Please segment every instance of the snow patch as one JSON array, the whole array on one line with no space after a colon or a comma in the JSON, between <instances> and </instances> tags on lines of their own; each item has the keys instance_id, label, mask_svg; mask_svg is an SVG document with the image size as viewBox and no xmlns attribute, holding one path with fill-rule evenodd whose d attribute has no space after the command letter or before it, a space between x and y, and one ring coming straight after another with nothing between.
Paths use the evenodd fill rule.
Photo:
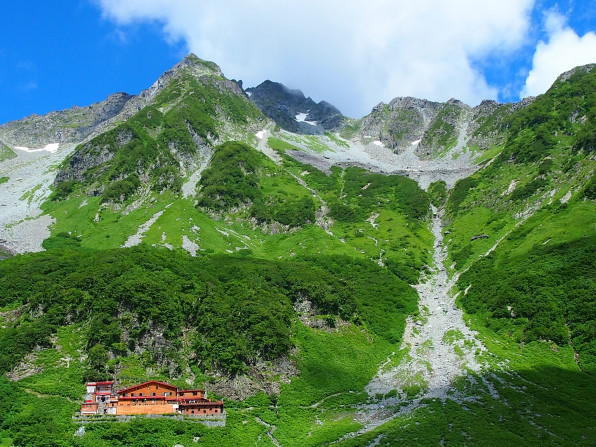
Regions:
<instances>
[{"instance_id":1,"label":"snow patch","mask_svg":"<svg viewBox=\"0 0 596 447\"><path fill-rule=\"evenodd\" d=\"M318 122L314 121L307 121L306 118L309 115L306 113L298 113L297 115L296 113L295 120L298 122L304 122L311 125L316 126Z\"/></svg>"},{"instance_id":2,"label":"snow patch","mask_svg":"<svg viewBox=\"0 0 596 447\"><path fill-rule=\"evenodd\" d=\"M49 144L48 144L42 148L36 149L31 149L27 147L21 146L16 146L13 148L26 152L31 152L29 153L36 152L46 151L52 153L58 152L57 151L59 147L59 143L51 143Z\"/></svg>"},{"instance_id":3,"label":"snow patch","mask_svg":"<svg viewBox=\"0 0 596 447\"><path fill-rule=\"evenodd\" d=\"M266 130L262 130L258 132L254 135L259 139L264 139L265 136L267 131Z\"/></svg>"},{"instance_id":4,"label":"snow patch","mask_svg":"<svg viewBox=\"0 0 596 447\"><path fill-rule=\"evenodd\" d=\"M385 147L384 143L382 141L378 140L374 141L373 140L373 144L381 147Z\"/></svg>"},{"instance_id":5,"label":"snow patch","mask_svg":"<svg viewBox=\"0 0 596 447\"><path fill-rule=\"evenodd\" d=\"M421 139L417 139L419 140L416 140L412 142L411 141L411 145L418 145L421 141Z\"/></svg>"},{"instance_id":6,"label":"snow patch","mask_svg":"<svg viewBox=\"0 0 596 447\"><path fill-rule=\"evenodd\" d=\"M245 94L249 97L253 96L252 95L252 92L247 92L249 91L245 92Z\"/></svg>"}]
</instances>

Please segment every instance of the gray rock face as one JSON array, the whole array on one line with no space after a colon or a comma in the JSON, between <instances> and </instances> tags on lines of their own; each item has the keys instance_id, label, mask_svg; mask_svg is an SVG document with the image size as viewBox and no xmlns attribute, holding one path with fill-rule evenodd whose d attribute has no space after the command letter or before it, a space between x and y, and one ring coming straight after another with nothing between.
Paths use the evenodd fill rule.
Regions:
<instances>
[{"instance_id":1,"label":"gray rock face","mask_svg":"<svg viewBox=\"0 0 596 447\"><path fill-rule=\"evenodd\" d=\"M358 130L357 135L366 142L379 141L386 147L397 153L404 153L413 144L416 148L416 154L423 159L432 159L445 153L455 147L471 147L476 150L486 150L505 141L508 124L508 120L513 112L530 104L534 98L527 98L517 103L500 104L494 101L488 100L473 108L458 100L452 99L444 103L435 102L409 97L397 97L388 104L381 103L374 107L370 114L361 119L355 126Z\"/></svg>"},{"instance_id":2,"label":"gray rock face","mask_svg":"<svg viewBox=\"0 0 596 447\"><path fill-rule=\"evenodd\" d=\"M589 73L596 68L596 64L592 63L593 64L588 64L583 66L579 66L572 69L559 75L553 86L566 81L570 78L577 73Z\"/></svg>"},{"instance_id":3,"label":"gray rock face","mask_svg":"<svg viewBox=\"0 0 596 447\"><path fill-rule=\"evenodd\" d=\"M227 80L223 77L221 70L215 63L205 61L192 54L190 54L160 77L153 85L136 96L125 93L116 93L109 96L106 100L83 107L74 106L70 109L52 112L42 116L34 114L21 120L13 121L0 126L0 140L11 146L25 146L33 148L38 148L53 143L80 143L92 137L107 131L131 117L147 105L151 104L154 98L174 79L185 69L191 70L194 76L199 78L205 76L220 78L216 82L222 83L222 88L227 88L233 90L239 95L243 94L242 90L235 82Z\"/></svg>"},{"instance_id":4,"label":"gray rock face","mask_svg":"<svg viewBox=\"0 0 596 447\"><path fill-rule=\"evenodd\" d=\"M292 90L279 83L267 80L256 87L250 88L245 91L255 105L267 116L272 119L282 128L289 131L302 134L321 134L326 131L339 129L343 123L344 118L340 111L332 105L324 101L317 103L310 98L305 97L301 90Z\"/></svg>"},{"instance_id":5,"label":"gray rock face","mask_svg":"<svg viewBox=\"0 0 596 447\"><path fill-rule=\"evenodd\" d=\"M7 143L14 146L19 145L35 148L44 146L53 143L67 143L80 142L97 130L100 125L114 117L120 113L133 96L125 93L117 93L109 96L106 100L84 107L75 106L71 109L52 112L42 116L38 115L32 115L21 120L13 121L0 126L0 138Z\"/></svg>"},{"instance_id":6,"label":"gray rock face","mask_svg":"<svg viewBox=\"0 0 596 447\"><path fill-rule=\"evenodd\" d=\"M399 97L394 99L388 104L381 103L374 107L371 113L362 119L360 126L362 136L380 141L387 147L399 152L403 151L415 141L420 140L423 136L429 124L436 114L440 107L440 103L409 97Z\"/></svg>"},{"instance_id":7,"label":"gray rock face","mask_svg":"<svg viewBox=\"0 0 596 447\"><path fill-rule=\"evenodd\" d=\"M458 100L451 99L447 102L440 105L436 113L428 125L417 149L418 154L423 157L433 157L456 146L460 135L463 129L467 129L468 124L470 107Z\"/></svg>"},{"instance_id":8,"label":"gray rock face","mask_svg":"<svg viewBox=\"0 0 596 447\"><path fill-rule=\"evenodd\" d=\"M89 169L103 164L110 160L115 156L115 151L111 150L109 145L103 145L93 140L86 143L75 152L69 160L68 165L59 171L56 177L54 184L56 185L62 182L70 180L75 180L82 181L84 173ZM124 146L132 137L130 131L124 131L119 133L118 143L120 147Z\"/></svg>"},{"instance_id":9,"label":"gray rock face","mask_svg":"<svg viewBox=\"0 0 596 447\"><path fill-rule=\"evenodd\" d=\"M486 150L493 146L503 144L506 138L507 119L513 112L515 108L513 104L500 104L495 101L489 100L485 100L473 109L468 131L470 138L467 145L483 150Z\"/></svg>"}]
</instances>

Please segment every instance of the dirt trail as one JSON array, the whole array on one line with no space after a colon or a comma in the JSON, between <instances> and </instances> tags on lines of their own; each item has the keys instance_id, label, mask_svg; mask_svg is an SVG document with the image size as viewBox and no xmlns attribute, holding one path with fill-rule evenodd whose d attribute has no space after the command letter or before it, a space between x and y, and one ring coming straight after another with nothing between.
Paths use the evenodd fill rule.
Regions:
<instances>
[{"instance_id":1,"label":"dirt trail","mask_svg":"<svg viewBox=\"0 0 596 447\"><path fill-rule=\"evenodd\" d=\"M273 444L277 447L281 447L281 445L273 435L273 432L278 428L274 425L269 424L264 421L260 418L256 416L256 420L259 424L263 425L268 428L267 435Z\"/></svg>"},{"instance_id":2,"label":"dirt trail","mask_svg":"<svg viewBox=\"0 0 596 447\"><path fill-rule=\"evenodd\" d=\"M136 233L128 237L126 241L121 247L132 247L140 244L145 235L149 230L154 223L160 218L167 208L171 207L171 204L167 204L165 209L160 211L156 213L149 219L144 223L139 226Z\"/></svg>"}]
</instances>

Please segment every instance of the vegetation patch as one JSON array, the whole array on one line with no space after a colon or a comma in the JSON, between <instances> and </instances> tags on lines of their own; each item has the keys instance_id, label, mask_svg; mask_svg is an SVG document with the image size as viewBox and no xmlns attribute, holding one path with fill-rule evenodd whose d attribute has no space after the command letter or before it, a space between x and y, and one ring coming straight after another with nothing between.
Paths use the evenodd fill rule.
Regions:
<instances>
[{"instance_id":1,"label":"vegetation patch","mask_svg":"<svg viewBox=\"0 0 596 447\"><path fill-rule=\"evenodd\" d=\"M437 181L430 184L428 190L429 197L431 202L434 206L438 208L442 206L447 199L447 192L446 185L445 181Z\"/></svg>"},{"instance_id":2,"label":"vegetation patch","mask_svg":"<svg viewBox=\"0 0 596 447\"><path fill-rule=\"evenodd\" d=\"M4 144L0 144L0 162L1 162L18 157L17 156L17 155L11 148Z\"/></svg>"}]
</instances>

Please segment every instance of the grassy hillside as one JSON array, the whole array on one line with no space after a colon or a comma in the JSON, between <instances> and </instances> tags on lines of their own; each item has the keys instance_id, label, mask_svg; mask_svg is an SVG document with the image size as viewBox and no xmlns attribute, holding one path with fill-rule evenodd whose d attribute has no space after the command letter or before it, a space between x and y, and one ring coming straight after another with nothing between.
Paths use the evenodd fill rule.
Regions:
<instances>
[{"instance_id":1,"label":"grassy hillside","mask_svg":"<svg viewBox=\"0 0 596 447\"><path fill-rule=\"evenodd\" d=\"M217 375L246 373L259 362L272 361L291 354L301 375L279 398L283 411L294 412L298 403L308 404L332 394L356 391L368 381L378 363L401 338L406 316L415 310L415 291L389 272L368 261L325 257L297 262L257 260L243 257L213 257L191 258L185 253L141 247L97 252L54 252L16 257L0 263L2 323L0 369L24 376L17 382L3 381L8 393L54 396L64 411L50 414L42 413L26 422L37 435L25 438L27 431L11 421L25 418L29 411L41 411L35 406L36 399L4 400L3 433L17 445L36 445L44 439L44 424L56 423L56 434L62 436L74 426L68 420L84 390L83 381L115 378L122 387L149 378L182 384L191 379L197 387L217 379ZM292 306L308 301L323 329L313 329L301 323ZM362 368L360 361L366 361L371 367ZM184 432L195 430L193 423Z\"/></svg>"},{"instance_id":2,"label":"grassy hillside","mask_svg":"<svg viewBox=\"0 0 596 447\"><path fill-rule=\"evenodd\" d=\"M451 259L456 269L469 268L459 279L460 290L467 292L459 300L466 311L483 317L487 326L520 343L536 340L550 340L560 346L572 345L576 353L578 364L582 369L594 369L596 315L588 309L594 308L594 275L596 206L592 192L596 167L593 156L596 74L587 66L561 77L546 94L540 96L529 106L513 114L505 147L492 164L474 175L457 183L451 192L446 207L450 222L447 228ZM491 255L477 260L492 248L496 249Z\"/></svg>"},{"instance_id":3,"label":"grassy hillside","mask_svg":"<svg viewBox=\"0 0 596 447\"><path fill-rule=\"evenodd\" d=\"M201 445L332 445L592 445L596 436L596 402L593 397L596 362L595 205L594 157L596 72L587 66L560 78L550 91L519 110L495 106L499 116L483 116L485 128L508 132L477 160L483 168L448 190L445 182L434 182L425 193L413 180L395 175L381 175L354 167L333 167L328 174L285 155L296 144L321 152L327 137L269 138L273 159L251 146L261 114L212 64L193 58L195 66L184 67L154 99L128 121L78 147L62 167L53 194L42 208L55 219L43 253L16 256L0 262L0 446L153 446L192 445L199 436ZM449 254L445 269L457 278L458 306L487 349L474 352L485 368L447 386L447 398L395 402L396 390L370 397L364 389L377 372L407 358L409 345L401 345L408 316L414 316L413 332L431 309L418 310L415 284L430 271L435 240L428 226L430 203L444 210L444 232ZM71 420L81 401L86 380L113 379L119 388L154 378L183 387L205 387L212 397L224 397L228 416L225 429L185 421L143 418L85 425L85 436L73 436L80 425ZM445 125L437 121L432 144L447 148L455 144L452 135L461 107L444 108ZM191 194L182 194L181 187L202 164L204 168ZM361 434L368 416L384 423ZM453 330L442 341L461 336Z\"/></svg>"},{"instance_id":4,"label":"grassy hillside","mask_svg":"<svg viewBox=\"0 0 596 447\"><path fill-rule=\"evenodd\" d=\"M210 165L203 171L195 197L182 198L179 192L168 189L160 193L155 191L140 199L134 196L125 199L120 206L107 205L101 197L72 194L61 200L49 200L43 208L56 219L51 238L43 242L46 248L61 248L100 249L120 247L146 223L156 219L144 232L143 242L149 245L182 248L185 238L197 245L199 253L241 253L269 259L286 259L323 254L334 254L379 261L400 277L411 283L416 283L420 273L431 261L428 250L433 238L424 222L427 217L429 198L413 181L404 177L373 174L358 168L334 169L330 176L311 166L302 164L283 154L281 163L277 164L263 154L241 142L228 142L215 148Z\"/></svg>"},{"instance_id":5,"label":"grassy hillside","mask_svg":"<svg viewBox=\"0 0 596 447\"><path fill-rule=\"evenodd\" d=\"M190 441L197 435L207 445L234 442L238 445L266 441L267 422L276 426L276 435L285 444L320 445L360 426L341 407L367 402L363 389L385 358L399 347L407 316L416 312L416 293L406 282L416 282L421 270L428 262L432 237L426 225L428 197L412 180L394 176L385 177L355 168L335 170L330 176L283 155L279 164L242 142L227 142L215 148L209 165L203 172L194 196L185 198L174 188L150 191L140 202L137 191L117 201L84 194L85 182L74 181L72 192L49 200L43 208L56 218L51 237L44 242L46 253L16 257L2 263L2 367L12 379L4 382L8 392L22 397L7 402L0 438L5 445L47 445L48 439L59 445L165 445ZM211 429L192 423L136 421L130 424L102 424L88 426L85 437L71 437L77 426L70 420L84 391L85 379L114 378L123 386L152 378L186 386L203 386L226 399L228 418L226 429ZM247 399L240 401L228 398L238 392L229 380L248 380ZM119 248L145 224L141 246L130 249ZM40 398L59 409L29 417ZM196 258L183 251L185 237L197 245ZM347 207L357 216L346 218L342 213ZM258 389L278 390L266 395ZM286 361L291 367L279 369Z\"/></svg>"},{"instance_id":6,"label":"grassy hillside","mask_svg":"<svg viewBox=\"0 0 596 447\"><path fill-rule=\"evenodd\" d=\"M483 169L471 176L458 182L451 192L446 207L449 236L450 256L457 269L468 267L473 261L535 212L542 209L544 218L565 221L566 229L563 242L590 234L592 230L586 225L592 212L594 175L593 144L595 103L596 75L588 66L579 68L565 78L560 78L546 94L540 96L528 106L512 114L509 124L509 133L502 151ZM561 231L554 229L554 224L550 227L561 238ZM489 236L473 240L473 236Z\"/></svg>"},{"instance_id":7,"label":"grassy hillside","mask_svg":"<svg viewBox=\"0 0 596 447\"><path fill-rule=\"evenodd\" d=\"M440 182L430 186L429 194L436 207L445 202L445 238L450 252L445 266L454 274L461 274L457 283L458 303L464 310L466 319L488 349L482 356L489 366L488 370L457 381L447 400L425 399L412 410L399 415L374 430L337 444L349 446L372 445L476 445L491 446L514 445L593 445L596 435L595 366L596 315L595 264L596 257L594 183L594 110L596 86L596 72L589 66L579 68L559 79L547 93L505 119L508 130L506 141L481 161L486 166L470 177L459 181L448 193Z\"/></svg>"}]
</instances>

